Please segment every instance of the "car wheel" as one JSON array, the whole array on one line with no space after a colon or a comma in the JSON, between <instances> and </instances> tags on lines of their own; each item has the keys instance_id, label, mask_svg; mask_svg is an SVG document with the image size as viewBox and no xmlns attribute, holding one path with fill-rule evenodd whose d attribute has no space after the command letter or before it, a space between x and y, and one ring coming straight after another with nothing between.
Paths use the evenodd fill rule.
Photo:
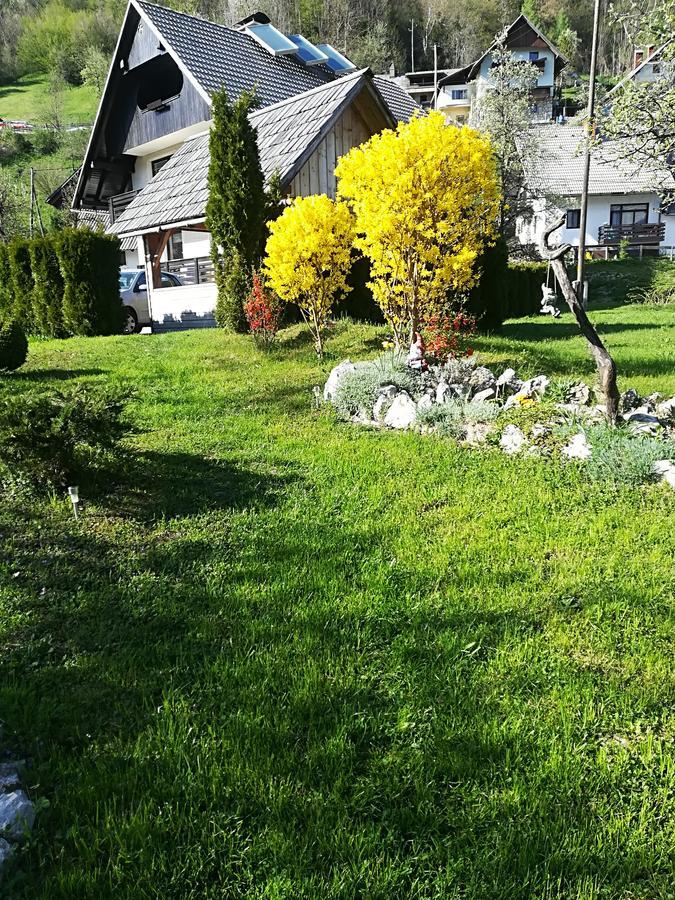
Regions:
<instances>
[{"instance_id":1,"label":"car wheel","mask_svg":"<svg viewBox=\"0 0 675 900\"><path fill-rule=\"evenodd\" d=\"M133 334L139 332L138 319L136 312L130 307L124 307L124 319L123 334Z\"/></svg>"}]
</instances>

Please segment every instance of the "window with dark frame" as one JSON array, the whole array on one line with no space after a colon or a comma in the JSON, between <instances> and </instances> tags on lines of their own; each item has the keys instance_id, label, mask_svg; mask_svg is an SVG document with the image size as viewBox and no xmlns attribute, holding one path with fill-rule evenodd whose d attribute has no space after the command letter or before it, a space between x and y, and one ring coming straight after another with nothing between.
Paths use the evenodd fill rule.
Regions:
<instances>
[{"instance_id":1,"label":"window with dark frame","mask_svg":"<svg viewBox=\"0 0 675 900\"><path fill-rule=\"evenodd\" d=\"M537 51L529 51L529 61L533 62L538 60L539 58L539 52Z\"/></svg>"},{"instance_id":2,"label":"window with dark frame","mask_svg":"<svg viewBox=\"0 0 675 900\"><path fill-rule=\"evenodd\" d=\"M610 226L634 226L640 224L645 224L648 222L649 208L649 203L642 204L612 204L610 207Z\"/></svg>"},{"instance_id":3,"label":"window with dark frame","mask_svg":"<svg viewBox=\"0 0 675 900\"><path fill-rule=\"evenodd\" d=\"M581 209L569 209L566 213L566 229L580 229L580 219Z\"/></svg>"},{"instance_id":4,"label":"window with dark frame","mask_svg":"<svg viewBox=\"0 0 675 900\"><path fill-rule=\"evenodd\" d=\"M168 155L151 161L151 166L152 178L167 164L170 159L172 155Z\"/></svg>"},{"instance_id":5,"label":"window with dark frame","mask_svg":"<svg viewBox=\"0 0 675 900\"><path fill-rule=\"evenodd\" d=\"M183 259L183 245L182 232L175 232L170 238L168 242L167 251L169 260L179 260Z\"/></svg>"}]
</instances>

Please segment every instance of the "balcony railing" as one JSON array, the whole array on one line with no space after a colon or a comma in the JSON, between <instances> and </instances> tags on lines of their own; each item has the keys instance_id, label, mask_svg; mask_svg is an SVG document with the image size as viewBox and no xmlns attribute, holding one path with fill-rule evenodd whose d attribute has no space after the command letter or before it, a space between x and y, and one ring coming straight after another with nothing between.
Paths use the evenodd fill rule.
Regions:
<instances>
[{"instance_id":1,"label":"balcony railing","mask_svg":"<svg viewBox=\"0 0 675 900\"><path fill-rule=\"evenodd\" d=\"M115 222L126 208L127 208L138 193L137 189L110 197L108 201L109 205L110 220L111 224Z\"/></svg>"},{"instance_id":2,"label":"balcony railing","mask_svg":"<svg viewBox=\"0 0 675 900\"><path fill-rule=\"evenodd\" d=\"M163 266L165 270L178 276L183 285L193 285L205 283L211 283L215 280L213 263L211 257L199 257L201 258L183 259L176 259L167 261Z\"/></svg>"},{"instance_id":3,"label":"balcony railing","mask_svg":"<svg viewBox=\"0 0 675 900\"><path fill-rule=\"evenodd\" d=\"M601 225L598 232L598 243L605 245L617 245L625 241L630 245L649 244L653 245L661 243L665 237L665 223L643 223L632 225Z\"/></svg>"}]
</instances>

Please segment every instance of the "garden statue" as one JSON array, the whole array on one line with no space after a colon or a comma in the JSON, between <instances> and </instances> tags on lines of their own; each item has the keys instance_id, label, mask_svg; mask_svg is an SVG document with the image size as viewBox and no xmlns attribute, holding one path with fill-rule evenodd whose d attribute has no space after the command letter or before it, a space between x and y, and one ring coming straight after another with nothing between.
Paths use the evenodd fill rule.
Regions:
<instances>
[{"instance_id":1,"label":"garden statue","mask_svg":"<svg viewBox=\"0 0 675 900\"><path fill-rule=\"evenodd\" d=\"M408 366L416 371L423 372L427 371L428 367L425 357L425 346L420 332L414 332L413 336L413 340L410 346L408 356L406 361Z\"/></svg>"},{"instance_id":2,"label":"garden statue","mask_svg":"<svg viewBox=\"0 0 675 900\"><path fill-rule=\"evenodd\" d=\"M555 305L556 295L554 291L545 284L542 284L541 314L549 314L556 318L557 318L561 315L559 308Z\"/></svg>"}]
</instances>

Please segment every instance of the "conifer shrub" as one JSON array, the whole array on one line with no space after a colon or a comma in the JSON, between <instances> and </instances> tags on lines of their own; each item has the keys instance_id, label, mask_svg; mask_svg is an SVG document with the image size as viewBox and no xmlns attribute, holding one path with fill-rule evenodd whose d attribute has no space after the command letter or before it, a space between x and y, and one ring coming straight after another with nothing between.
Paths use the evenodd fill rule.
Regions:
<instances>
[{"instance_id":1,"label":"conifer shrub","mask_svg":"<svg viewBox=\"0 0 675 900\"><path fill-rule=\"evenodd\" d=\"M63 300L63 324L66 330L72 334L85 336L117 334L122 332L123 312L119 292L119 238L84 229L67 229L60 234L55 244L64 285Z\"/></svg>"},{"instance_id":2,"label":"conifer shrub","mask_svg":"<svg viewBox=\"0 0 675 900\"><path fill-rule=\"evenodd\" d=\"M9 317L12 311L13 303L13 293L11 283L11 276L8 245L0 241L0 321Z\"/></svg>"},{"instance_id":3,"label":"conifer shrub","mask_svg":"<svg viewBox=\"0 0 675 900\"><path fill-rule=\"evenodd\" d=\"M28 352L28 344L25 332L19 323L11 319L0 325L0 372L13 371L17 369L25 363Z\"/></svg>"},{"instance_id":4,"label":"conifer shrub","mask_svg":"<svg viewBox=\"0 0 675 900\"><path fill-rule=\"evenodd\" d=\"M30 253L30 240L16 239L8 245L9 272L12 295L12 306L11 315L13 319L27 331L31 331L33 326L33 291L34 285Z\"/></svg>"},{"instance_id":5,"label":"conifer shrub","mask_svg":"<svg viewBox=\"0 0 675 900\"><path fill-rule=\"evenodd\" d=\"M64 285L57 254L53 238L35 238L30 245L30 254L34 284L33 293L33 316L36 330L39 334L50 337L60 337L65 336L63 321L63 305Z\"/></svg>"}]
</instances>

